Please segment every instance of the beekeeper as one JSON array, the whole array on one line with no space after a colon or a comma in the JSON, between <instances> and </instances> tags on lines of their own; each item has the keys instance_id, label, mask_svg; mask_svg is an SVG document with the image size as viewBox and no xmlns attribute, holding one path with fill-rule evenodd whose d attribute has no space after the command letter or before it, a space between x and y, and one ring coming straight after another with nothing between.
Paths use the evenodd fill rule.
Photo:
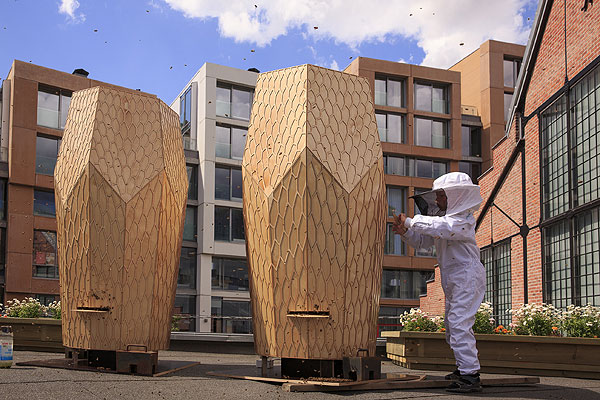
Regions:
<instances>
[{"instance_id":1,"label":"beekeeper","mask_svg":"<svg viewBox=\"0 0 600 400\"><path fill-rule=\"evenodd\" d=\"M433 190L416 196L415 201L429 211L428 215L416 215L410 219L403 214L397 215L393 228L405 242L416 249L428 249L435 245L441 275L442 287L445 294L445 316L446 340L453 351L458 369L445 377L454 381L449 390L457 392L470 392L481 391L479 372L480 367L474 334L472 328L476 313L484 297L485 289L485 270L480 261L480 252L475 239L475 227L476 221L472 213L479 208L482 201L479 185L474 185L467 174L453 171L438 178L433 182ZM427 208L427 198L431 199Z\"/></svg>"}]
</instances>

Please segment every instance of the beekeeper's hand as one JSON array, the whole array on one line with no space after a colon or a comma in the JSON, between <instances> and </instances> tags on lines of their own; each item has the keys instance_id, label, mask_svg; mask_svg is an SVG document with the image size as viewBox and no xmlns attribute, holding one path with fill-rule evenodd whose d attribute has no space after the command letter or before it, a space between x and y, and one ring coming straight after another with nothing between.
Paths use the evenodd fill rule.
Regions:
<instances>
[{"instance_id":1,"label":"beekeeper's hand","mask_svg":"<svg viewBox=\"0 0 600 400\"><path fill-rule=\"evenodd\" d=\"M396 233L402 235L404 235L407 231L405 224L406 217L405 214L401 213L402 214L398 215L393 214L394 218L394 222L392 226L392 230Z\"/></svg>"}]
</instances>

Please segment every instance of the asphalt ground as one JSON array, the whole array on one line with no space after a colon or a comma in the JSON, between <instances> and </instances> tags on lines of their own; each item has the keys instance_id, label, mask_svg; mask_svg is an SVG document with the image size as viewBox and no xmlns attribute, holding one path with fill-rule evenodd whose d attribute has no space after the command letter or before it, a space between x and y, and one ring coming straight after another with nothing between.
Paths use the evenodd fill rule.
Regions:
<instances>
[{"instance_id":1,"label":"asphalt ground","mask_svg":"<svg viewBox=\"0 0 600 400\"><path fill-rule=\"evenodd\" d=\"M25 366L14 366L9 369L0 369L0 399L48 400L83 399L210 399L343 399L349 397L355 399L515 399L551 399L600 400L600 380L542 377L538 385L515 387L486 387L482 393L458 395L447 392L443 389L421 389L326 393L310 392L304 393L284 392L280 385L251 381L212 377L205 373L212 371L219 372L235 371L245 366L254 366L258 357L253 355L202 353L175 351L161 351L158 359L199 362L203 364L158 377L148 377ZM60 358L62 354L19 351L14 351L15 362ZM392 372L441 376L445 373L408 370L386 361L382 363L382 372ZM487 374L482 377L497 377L506 376Z\"/></svg>"}]
</instances>

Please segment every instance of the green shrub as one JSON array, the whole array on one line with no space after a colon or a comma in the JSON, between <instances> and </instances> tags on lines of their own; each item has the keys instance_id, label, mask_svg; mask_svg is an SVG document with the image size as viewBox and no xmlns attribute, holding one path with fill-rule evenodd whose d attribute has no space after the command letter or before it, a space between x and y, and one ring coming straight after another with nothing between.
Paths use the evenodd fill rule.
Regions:
<instances>
[{"instance_id":1,"label":"green shrub","mask_svg":"<svg viewBox=\"0 0 600 400\"><path fill-rule=\"evenodd\" d=\"M414 309L414 308L409 311L411 312L406 312L400 317L400 321L402 325L402 330L407 331L434 332L440 330L440 317L430 317L419 309Z\"/></svg>"},{"instance_id":2,"label":"green shrub","mask_svg":"<svg viewBox=\"0 0 600 400\"><path fill-rule=\"evenodd\" d=\"M510 310L514 317L514 321L511 325L515 334L520 335L547 336L556 336L560 335L559 327L560 325L560 312L554 306L547 304L526 304L517 309Z\"/></svg>"},{"instance_id":3,"label":"green shrub","mask_svg":"<svg viewBox=\"0 0 600 400\"><path fill-rule=\"evenodd\" d=\"M570 337L578 337L595 338L600 337L600 308L589 305L584 307L580 307L571 305L562 314L562 322L561 327L564 335Z\"/></svg>"},{"instance_id":4,"label":"green shrub","mask_svg":"<svg viewBox=\"0 0 600 400\"><path fill-rule=\"evenodd\" d=\"M473 329L474 333L481 334L490 334L494 333L494 325L495 321L492 317L493 308L490 303L484 302L480 306L475 316L475 320L473 325Z\"/></svg>"}]
</instances>

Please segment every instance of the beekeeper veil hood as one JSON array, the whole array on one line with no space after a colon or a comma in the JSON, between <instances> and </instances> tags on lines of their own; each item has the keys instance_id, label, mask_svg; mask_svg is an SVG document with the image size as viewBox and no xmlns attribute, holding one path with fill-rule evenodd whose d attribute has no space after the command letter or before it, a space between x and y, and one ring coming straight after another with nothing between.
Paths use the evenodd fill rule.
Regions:
<instances>
[{"instance_id":1,"label":"beekeeper veil hood","mask_svg":"<svg viewBox=\"0 0 600 400\"><path fill-rule=\"evenodd\" d=\"M432 190L427 192L412 196L423 215L435 216L452 215L467 211L475 212L478 209L482 201L479 186L472 183L471 179L467 174L460 172L452 172L441 176L434 181ZM443 189L447 198L447 207L445 211L440 210L436 202L436 191Z\"/></svg>"}]
</instances>

